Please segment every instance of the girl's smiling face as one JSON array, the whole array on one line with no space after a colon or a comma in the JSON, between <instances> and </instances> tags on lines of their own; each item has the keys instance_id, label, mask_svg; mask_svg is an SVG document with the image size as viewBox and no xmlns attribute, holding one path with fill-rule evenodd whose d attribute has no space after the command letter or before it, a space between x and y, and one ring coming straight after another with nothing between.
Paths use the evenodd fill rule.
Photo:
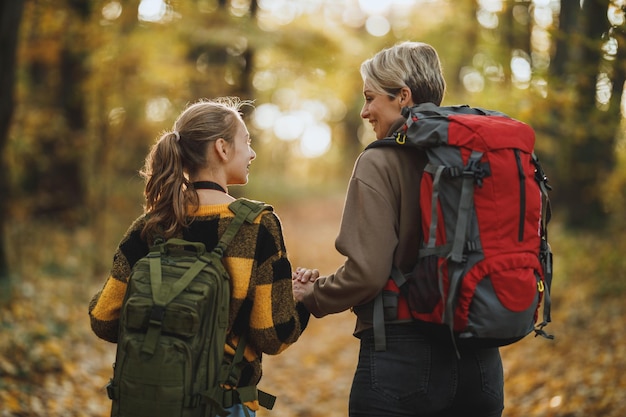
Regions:
<instances>
[{"instance_id":1,"label":"girl's smiling face","mask_svg":"<svg viewBox=\"0 0 626 417\"><path fill-rule=\"evenodd\" d=\"M234 153L226 167L227 173L227 181L229 185L245 185L248 181L249 167L253 159L257 158L254 150L252 149L250 136L247 128L244 122L240 119L236 134L231 145L231 149Z\"/></svg>"}]
</instances>

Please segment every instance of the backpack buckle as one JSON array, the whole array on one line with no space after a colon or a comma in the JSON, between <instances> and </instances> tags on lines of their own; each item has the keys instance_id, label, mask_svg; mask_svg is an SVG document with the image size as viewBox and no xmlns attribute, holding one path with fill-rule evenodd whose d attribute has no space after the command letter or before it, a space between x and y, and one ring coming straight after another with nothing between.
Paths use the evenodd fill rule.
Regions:
<instances>
[{"instance_id":1,"label":"backpack buckle","mask_svg":"<svg viewBox=\"0 0 626 417\"><path fill-rule=\"evenodd\" d=\"M164 306L157 305L153 305L151 312L150 319L150 323L153 324L160 325L164 319L165 313L166 310Z\"/></svg>"},{"instance_id":2,"label":"backpack buckle","mask_svg":"<svg viewBox=\"0 0 626 417\"><path fill-rule=\"evenodd\" d=\"M113 400L117 400L118 398L118 396L116 394L115 386L113 384L113 380L110 380L106 386L106 391L109 399Z\"/></svg>"},{"instance_id":3,"label":"backpack buckle","mask_svg":"<svg viewBox=\"0 0 626 417\"><path fill-rule=\"evenodd\" d=\"M479 187L482 187L484 178L490 176L491 174L488 163L482 163L478 160L470 159L467 165L463 170L463 177L468 178L473 178L476 183Z\"/></svg>"},{"instance_id":4,"label":"backpack buckle","mask_svg":"<svg viewBox=\"0 0 626 417\"><path fill-rule=\"evenodd\" d=\"M404 145L406 142L407 137L405 133L397 132L395 133L394 134L396 143L401 144L399 145Z\"/></svg>"}]
</instances>

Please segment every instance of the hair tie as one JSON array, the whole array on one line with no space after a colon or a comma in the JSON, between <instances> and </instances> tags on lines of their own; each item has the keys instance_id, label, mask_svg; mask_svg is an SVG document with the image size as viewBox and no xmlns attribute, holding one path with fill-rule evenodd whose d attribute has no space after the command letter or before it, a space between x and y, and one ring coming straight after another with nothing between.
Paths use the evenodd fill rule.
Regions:
<instances>
[{"instance_id":1,"label":"hair tie","mask_svg":"<svg viewBox=\"0 0 626 417\"><path fill-rule=\"evenodd\" d=\"M176 130L175 130L171 133L173 133L177 142L181 141L180 140L180 133Z\"/></svg>"}]
</instances>

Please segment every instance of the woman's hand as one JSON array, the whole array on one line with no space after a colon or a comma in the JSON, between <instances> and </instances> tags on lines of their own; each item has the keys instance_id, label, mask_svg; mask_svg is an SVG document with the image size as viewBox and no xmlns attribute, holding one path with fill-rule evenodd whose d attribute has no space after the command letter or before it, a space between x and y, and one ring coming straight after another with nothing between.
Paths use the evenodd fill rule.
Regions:
<instances>
[{"instance_id":1,"label":"woman's hand","mask_svg":"<svg viewBox=\"0 0 626 417\"><path fill-rule=\"evenodd\" d=\"M292 287L294 299L298 302L302 302L306 296L313 292L314 286L314 281L308 281L302 282L298 280L292 280Z\"/></svg>"},{"instance_id":2,"label":"woman's hand","mask_svg":"<svg viewBox=\"0 0 626 417\"><path fill-rule=\"evenodd\" d=\"M314 285L314 281L319 277L319 271L316 269L311 269L298 267L292 274L292 287L294 299L299 302L302 302L305 297L309 294L313 292Z\"/></svg>"}]
</instances>

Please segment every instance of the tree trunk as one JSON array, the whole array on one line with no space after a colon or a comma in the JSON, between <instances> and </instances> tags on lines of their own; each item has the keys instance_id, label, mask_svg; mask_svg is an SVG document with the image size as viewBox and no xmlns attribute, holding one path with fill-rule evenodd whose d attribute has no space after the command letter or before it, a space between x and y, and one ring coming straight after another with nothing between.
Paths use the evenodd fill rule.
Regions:
<instances>
[{"instance_id":1,"label":"tree trunk","mask_svg":"<svg viewBox=\"0 0 626 417\"><path fill-rule=\"evenodd\" d=\"M455 7L457 18L464 24L459 24L455 22L446 28L451 39L458 39L459 42L453 42L457 47L451 56L454 56L454 61L450 60L444 73L446 80L446 89L455 91L455 95L462 95L466 91L460 76L464 67L473 66L472 62L476 52L476 46L479 42L480 25L476 18L478 7L477 1L469 2L456 2Z\"/></svg>"},{"instance_id":2,"label":"tree trunk","mask_svg":"<svg viewBox=\"0 0 626 417\"><path fill-rule=\"evenodd\" d=\"M254 97L254 89L252 81L253 76L256 51L248 44L248 47L242 56L240 85L239 88L241 92L240 96L246 99L250 99ZM250 0L249 17L251 24L256 24L258 8L257 0Z\"/></svg>"},{"instance_id":3,"label":"tree trunk","mask_svg":"<svg viewBox=\"0 0 626 417\"><path fill-rule=\"evenodd\" d=\"M64 21L63 32L47 31L38 24L29 23L29 32L24 35L25 42L35 48L49 48L49 54L26 54L23 65L26 76L30 76L26 99L33 110L29 113L38 115L28 119L32 127L34 145L21 162L29 167L22 179L22 189L27 205L35 216L55 221L60 221L71 227L83 220L85 203L85 187L82 173L87 127L85 86L87 81L90 49L88 45L90 38L87 34L91 3L80 0L68 0L62 4L65 13L59 15ZM31 5L27 10L30 19L44 20L56 7L41 4L39 8Z\"/></svg>"},{"instance_id":4,"label":"tree trunk","mask_svg":"<svg viewBox=\"0 0 626 417\"><path fill-rule=\"evenodd\" d=\"M607 14L609 0L586 0L581 7L578 1L561 2L558 31L555 35L556 48L550 67L550 104L549 115L541 129L559 142L554 161L556 170L554 178L556 208L561 210L566 227L577 229L603 231L608 221L602 194L603 184L615 166L614 144L621 118L618 106L617 112L612 104L605 108L598 107L596 94L598 75L604 72L613 77L612 81L623 84L623 73L607 71L610 67L610 62L604 59L602 53L603 36L609 29ZM612 96L611 103L617 98Z\"/></svg>"},{"instance_id":5,"label":"tree trunk","mask_svg":"<svg viewBox=\"0 0 626 417\"><path fill-rule=\"evenodd\" d=\"M574 127L568 140L569 154L569 162L564 201L567 205L566 224L570 227L580 229L603 230L607 223L608 218L604 209L602 189L603 181L607 179L615 164L614 148L616 133L619 126L619 116L598 108L596 96L598 74L604 71L602 67L607 64L602 57L602 35L608 31L607 9L609 0L589 0L584 2L582 11L584 39L581 43L580 58L575 76L576 91L573 118L569 122Z\"/></svg>"},{"instance_id":6,"label":"tree trunk","mask_svg":"<svg viewBox=\"0 0 626 417\"><path fill-rule=\"evenodd\" d=\"M4 152L8 137L9 129L13 113L14 103L13 92L14 88L16 61L16 53L19 29L23 8L23 0L11 0L0 3L0 62L3 62L0 66L0 197L0 303L7 300L10 295L9 286L9 269L5 244L6 240L5 233L8 209L7 204L9 200L10 190L7 173L8 169L5 162Z\"/></svg>"},{"instance_id":7,"label":"tree trunk","mask_svg":"<svg viewBox=\"0 0 626 417\"><path fill-rule=\"evenodd\" d=\"M531 42L530 21L531 19L529 7L531 2L527 0L521 1L516 1L508 0L505 4L505 10L503 16L504 24L500 26L503 33L504 41L502 44L503 49L502 54L502 59L506 86L510 85L512 80L511 61L514 53L521 51L526 54L529 59L531 59Z\"/></svg>"},{"instance_id":8,"label":"tree trunk","mask_svg":"<svg viewBox=\"0 0 626 417\"><path fill-rule=\"evenodd\" d=\"M555 37L555 51L554 56L550 64L550 73L553 79L550 83L558 82L558 80L567 81L566 75L570 72L570 67L576 60L572 51L575 49L572 42L574 35L578 29L578 25L580 13L580 7L578 2L566 1L561 3L561 8L559 16L559 24L558 31Z\"/></svg>"}]
</instances>

